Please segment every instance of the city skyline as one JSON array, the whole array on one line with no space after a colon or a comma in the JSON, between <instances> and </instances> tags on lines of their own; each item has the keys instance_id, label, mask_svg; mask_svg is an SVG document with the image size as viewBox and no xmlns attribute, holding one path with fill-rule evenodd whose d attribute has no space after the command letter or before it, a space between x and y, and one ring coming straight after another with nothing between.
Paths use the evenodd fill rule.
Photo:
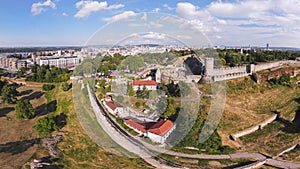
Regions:
<instances>
[{"instance_id":1,"label":"city skyline","mask_svg":"<svg viewBox=\"0 0 300 169\"><path fill-rule=\"evenodd\" d=\"M268 43L271 46L294 47L299 47L300 33L299 1L295 0L286 1L282 0L220 0L208 0L198 1L194 0L184 1L165 1L153 2L138 0L125 1L112 0L106 1L84 0L74 0L70 1L60 0L43 0L21 1L14 0L2 2L0 13L1 24L0 35L0 47L47 46L84 46L88 40L96 31L112 22L130 18L146 12L161 13L172 15L185 19L189 23L193 24L210 40L212 45L216 46L220 45L231 46L264 46ZM159 23L153 22L153 26L159 26Z\"/></svg>"}]
</instances>

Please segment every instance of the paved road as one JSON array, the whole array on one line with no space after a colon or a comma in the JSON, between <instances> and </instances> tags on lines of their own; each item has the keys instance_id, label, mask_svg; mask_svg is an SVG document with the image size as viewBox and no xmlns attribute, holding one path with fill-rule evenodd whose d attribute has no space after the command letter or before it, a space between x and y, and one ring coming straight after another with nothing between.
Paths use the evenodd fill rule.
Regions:
<instances>
[{"instance_id":1,"label":"paved road","mask_svg":"<svg viewBox=\"0 0 300 169\"><path fill-rule=\"evenodd\" d=\"M199 159L235 159L248 158L260 160L266 159L267 158L263 155L259 153L240 153L224 155L217 155L199 154L189 154L177 152L165 149L161 147L155 146L151 144L147 143L143 141L137 136L136 135L135 139L139 140L142 144L150 150L160 153L166 154L174 156L190 158Z\"/></svg>"},{"instance_id":2,"label":"paved road","mask_svg":"<svg viewBox=\"0 0 300 169\"><path fill-rule=\"evenodd\" d=\"M276 167L280 168L295 169L299 169L300 167L300 163L296 163L284 161L281 161L273 159L267 159L266 164Z\"/></svg>"}]
</instances>

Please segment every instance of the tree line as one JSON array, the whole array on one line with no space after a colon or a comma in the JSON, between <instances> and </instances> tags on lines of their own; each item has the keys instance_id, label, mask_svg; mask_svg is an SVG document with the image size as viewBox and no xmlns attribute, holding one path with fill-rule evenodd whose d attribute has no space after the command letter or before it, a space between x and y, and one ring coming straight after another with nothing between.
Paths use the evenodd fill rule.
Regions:
<instances>
[{"instance_id":1,"label":"tree line","mask_svg":"<svg viewBox=\"0 0 300 169\"><path fill-rule=\"evenodd\" d=\"M41 66L31 66L30 68L32 73L33 74L26 77L26 81L43 82L62 82L66 81L70 79L71 72L66 68L59 68L54 66L50 67L49 65L43 65Z\"/></svg>"},{"instance_id":2,"label":"tree line","mask_svg":"<svg viewBox=\"0 0 300 169\"><path fill-rule=\"evenodd\" d=\"M223 64L224 65L230 66L234 66L246 64L254 64L258 62L267 62L281 60L294 60L298 57L300 57L300 52L282 51L273 50L271 51L262 51L264 50L257 51L247 50L243 50L243 52L242 53L240 49L218 49L217 52L219 57Z\"/></svg>"}]
</instances>

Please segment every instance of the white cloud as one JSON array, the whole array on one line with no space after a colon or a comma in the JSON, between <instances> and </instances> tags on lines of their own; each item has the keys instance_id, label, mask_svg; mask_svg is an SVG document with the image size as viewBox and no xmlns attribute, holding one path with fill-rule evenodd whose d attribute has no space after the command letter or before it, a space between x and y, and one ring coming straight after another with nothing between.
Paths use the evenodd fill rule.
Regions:
<instances>
[{"instance_id":1,"label":"white cloud","mask_svg":"<svg viewBox=\"0 0 300 169\"><path fill-rule=\"evenodd\" d=\"M142 20L146 21L147 19L147 12L146 14L145 12L141 18Z\"/></svg>"},{"instance_id":2,"label":"white cloud","mask_svg":"<svg viewBox=\"0 0 300 169\"><path fill-rule=\"evenodd\" d=\"M206 10L200 10L199 7L196 6L188 2L179 2L176 7L176 11L178 14L180 16L184 18L195 18L202 19L202 18L206 20L211 18L211 17L210 13Z\"/></svg>"},{"instance_id":3,"label":"white cloud","mask_svg":"<svg viewBox=\"0 0 300 169\"><path fill-rule=\"evenodd\" d=\"M110 22L114 22L120 20L127 19L129 18L138 15L133 11L124 11L123 13L116 15L110 18L105 18L104 21Z\"/></svg>"},{"instance_id":4,"label":"white cloud","mask_svg":"<svg viewBox=\"0 0 300 169\"><path fill-rule=\"evenodd\" d=\"M192 17L196 16L198 11L197 12L196 6L195 6L192 4L188 2L180 2L177 4L176 11L179 15L179 16L187 18L185 17Z\"/></svg>"},{"instance_id":5,"label":"white cloud","mask_svg":"<svg viewBox=\"0 0 300 169\"><path fill-rule=\"evenodd\" d=\"M140 37L143 37L141 38L154 39L165 39L166 37L166 35L164 34L153 32L148 32L148 33Z\"/></svg>"},{"instance_id":6,"label":"white cloud","mask_svg":"<svg viewBox=\"0 0 300 169\"><path fill-rule=\"evenodd\" d=\"M163 7L169 10L173 10L175 8L170 7L168 4L164 4Z\"/></svg>"},{"instance_id":7,"label":"white cloud","mask_svg":"<svg viewBox=\"0 0 300 169\"><path fill-rule=\"evenodd\" d=\"M197 28L201 30L209 37L213 39L221 40L224 42L232 42L241 43L243 42L248 44L253 43L259 43L263 44L270 40L275 41L272 43L280 43L289 41L289 39L283 39L285 40L275 42L276 38L267 37L270 36L287 37L291 38L290 34L293 33L300 34L300 0L241 0L229 1L215 0L215 1L206 6L201 8L188 2L181 2L177 3L176 10L177 14L182 17L189 20L190 23L194 24ZM290 40L291 43L295 42L297 40ZM293 44L281 44L284 45L291 45ZM295 35L293 38L297 39Z\"/></svg>"},{"instance_id":8,"label":"white cloud","mask_svg":"<svg viewBox=\"0 0 300 169\"><path fill-rule=\"evenodd\" d=\"M68 16L68 15L65 11L64 13L63 11L62 16Z\"/></svg>"},{"instance_id":9,"label":"white cloud","mask_svg":"<svg viewBox=\"0 0 300 169\"><path fill-rule=\"evenodd\" d=\"M107 10L118 9L124 7L124 5L122 4L118 4L110 5L110 7L106 1L104 1L102 2L90 0L81 0L75 4L76 8L80 10L73 16L76 18L83 18L87 17L92 13L99 12L97 11Z\"/></svg>"},{"instance_id":10,"label":"white cloud","mask_svg":"<svg viewBox=\"0 0 300 169\"><path fill-rule=\"evenodd\" d=\"M156 8L152 11L155 12L159 12L160 10L160 8Z\"/></svg>"},{"instance_id":11,"label":"white cloud","mask_svg":"<svg viewBox=\"0 0 300 169\"><path fill-rule=\"evenodd\" d=\"M47 10L45 9L48 7L49 7L53 9L57 8L56 7L56 4L50 0L46 0L46 1L42 3L42 2L33 3L31 7L31 13L34 15L38 15Z\"/></svg>"}]
</instances>

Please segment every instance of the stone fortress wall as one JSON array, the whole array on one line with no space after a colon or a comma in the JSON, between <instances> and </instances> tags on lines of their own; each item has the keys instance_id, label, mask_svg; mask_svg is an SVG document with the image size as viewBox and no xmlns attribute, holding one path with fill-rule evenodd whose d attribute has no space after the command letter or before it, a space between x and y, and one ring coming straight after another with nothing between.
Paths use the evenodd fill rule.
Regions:
<instances>
[{"instance_id":1,"label":"stone fortress wall","mask_svg":"<svg viewBox=\"0 0 300 169\"><path fill-rule=\"evenodd\" d=\"M296 65L300 65L300 61L298 60L287 60L274 62L270 63L258 64L259 65L250 64L245 66L241 66L225 68L214 68L214 58L205 58L204 62L205 68L204 74L209 77L210 77L213 82L228 80L247 76L259 71L270 69L278 67L285 65L291 65L295 66Z\"/></svg>"},{"instance_id":2,"label":"stone fortress wall","mask_svg":"<svg viewBox=\"0 0 300 169\"><path fill-rule=\"evenodd\" d=\"M254 132L263 128L263 127L276 120L278 116L278 114L276 114L272 116L266 120L259 124L250 128L244 130L240 132L233 134L230 135L230 138L235 141L237 140L237 138L250 134Z\"/></svg>"}]
</instances>

